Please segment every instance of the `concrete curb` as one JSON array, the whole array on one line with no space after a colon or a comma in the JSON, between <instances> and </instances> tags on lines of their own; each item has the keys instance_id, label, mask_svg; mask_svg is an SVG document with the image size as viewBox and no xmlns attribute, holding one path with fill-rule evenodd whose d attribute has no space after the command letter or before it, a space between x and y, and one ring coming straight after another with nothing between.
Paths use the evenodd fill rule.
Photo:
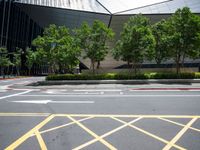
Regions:
<instances>
[{"instance_id":1,"label":"concrete curb","mask_svg":"<svg viewBox=\"0 0 200 150\"><path fill-rule=\"evenodd\" d=\"M156 83L171 84L175 83L176 84L193 83L200 83L200 79L161 79L155 80L157 79L152 79L150 80L63 80L59 81L53 80L55 81L41 81L31 84L31 86L37 86L54 85L71 85L88 84L145 84Z\"/></svg>"}]
</instances>

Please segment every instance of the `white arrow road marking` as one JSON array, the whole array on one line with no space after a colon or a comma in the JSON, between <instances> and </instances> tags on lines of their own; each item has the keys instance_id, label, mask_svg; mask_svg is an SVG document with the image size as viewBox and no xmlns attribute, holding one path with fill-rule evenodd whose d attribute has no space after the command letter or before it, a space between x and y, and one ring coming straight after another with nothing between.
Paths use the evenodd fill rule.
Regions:
<instances>
[{"instance_id":1,"label":"white arrow road marking","mask_svg":"<svg viewBox=\"0 0 200 150\"><path fill-rule=\"evenodd\" d=\"M30 100L26 101L7 101L10 102L19 103L23 103L38 104L44 104L53 103L68 104L92 104L95 102L93 101L59 101L45 100Z\"/></svg>"}]
</instances>

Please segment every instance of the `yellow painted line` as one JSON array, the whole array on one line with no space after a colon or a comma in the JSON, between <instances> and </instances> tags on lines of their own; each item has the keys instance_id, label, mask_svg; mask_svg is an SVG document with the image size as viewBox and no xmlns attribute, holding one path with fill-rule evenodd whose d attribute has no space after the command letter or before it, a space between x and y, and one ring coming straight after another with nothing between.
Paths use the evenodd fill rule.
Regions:
<instances>
[{"instance_id":1,"label":"yellow painted line","mask_svg":"<svg viewBox=\"0 0 200 150\"><path fill-rule=\"evenodd\" d=\"M170 142L166 140L151 133L146 131L131 124L132 125L128 125L128 126L133 128L151 137L164 143L168 144ZM187 150L184 148L179 146L174 143L171 145L174 146L174 147L179 149L182 150ZM113 119L120 122L124 124L126 124L126 122L121 120L117 118L112 117L114 118Z\"/></svg>"},{"instance_id":2,"label":"yellow painted line","mask_svg":"<svg viewBox=\"0 0 200 150\"><path fill-rule=\"evenodd\" d=\"M135 119L121 126L110 131L106 133L99 137L102 139L120 130L126 127L130 124L134 123L140 120L141 119L143 118L142 117ZM98 141L98 139L94 139L90 141L88 141L88 142L81 145L73 149L74 150L79 150L94 143Z\"/></svg>"},{"instance_id":3,"label":"yellow painted line","mask_svg":"<svg viewBox=\"0 0 200 150\"><path fill-rule=\"evenodd\" d=\"M171 149L172 145L176 143L183 135L189 128L190 126L191 128L191 126L197 119L198 118L194 118L186 125L185 126L171 141L163 148L163 150L167 150Z\"/></svg>"},{"instance_id":4,"label":"yellow painted line","mask_svg":"<svg viewBox=\"0 0 200 150\"><path fill-rule=\"evenodd\" d=\"M168 119L162 118L157 118L159 119L170 123L184 127L185 125L186 124L182 124ZM195 128L193 127L189 127L189 129L200 132L200 129Z\"/></svg>"},{"instance_id":5,"label":"yellow painted line","mask_svg":"<svg viewBox=\"0 0 200 150\"><path fill-rule=\"evenodd\" d=\"M108 117L124 118L136 118L140 117L147 118L159 118L157 117L164 118L200 118L200 116L196 116L184 115L121 115L105 114L107 115L103 114L55 114L53 115L61 117L63 116L80 117L91 117L89 116L96 117L103 117L101 118Z\"/></svg>"},{"instance_id":6,"label":"yellow painted line","mask_svg":"<svg viewBox=\"0 0 200 150\"><path fill-rule=\"evenodd\" d=\"M75 124L75 122L69 122L71 123L61 125L56 127L45 130L38 132L41 134L45 133L56 130L62 128ZM81 122L92 118L94 117L89 117L82 119L76 121ZM34 134L32 134L31 137L36 135Z\"/></svg>"},{"instance_id":7,"label":"yellow painted line","mask_svg":"<svg viewBox=\"0 0 200 150\"><path fill-rule=\"evenodd\" d=\"M54 115L52 115L48 117L32 129L26 133L21 137L14 142L5 149L6 150L12 150L16 148L25 141L33 134L41 128L47 123L54 118Z\"/></svg>"},{"instance_id":8,"label":"yellow painted line","mask_svg":"<svg viewBox=\"0 0 200 150\"><path fill-rule=\"evenodd\" d=\"M37 138L40 145L41 150L47 150L46 144L45 143L41 135L38 130L35 132Z\"/></svg>"},{"instance_id":9,"label":"yellow painted line","mask_svg":"<svg viewBox=\"0 0 200 150\"><path fill-rule=\"evenodd\" d=\"M83 129L91 135L97 139L99 139L97 140L106 146L111 150L118 150L116 148L109 143L103 139L102 139L96 134L85 126L73 118L69 116L67 117L74 122Z\"/></svg>"},{"instance_id":10,"label":"yellow painted line","mask_svg":"<svg viewBox=\"0 0 200 150\"><path fill-rule=\"evenodd\" d=\"M0 113L0 116L4 116L7 117L5 116L14 117L18 117L18 116L20 117L23 116L21 117L26 116L34 116L32 117L41 116L48 116L51 114L47 113Z\"/></svg>"},{"instance_id":11,"label":"yellow painted line","mask_svg":"<svg viewBox=\"0 0 200 150\"><path fill-rule=\"evenodd\" d=\"M147 118L159 118L157 117L162 118L200 118L200 115L125 115L109 114L53 114L54 116L59 117L65 116L78 117L107 117L125 118L136 118L140 117ZM51 114L49 113L16 113L12 112L10 113L2 112L1 111L0 116L48 116Z\"/></svg>"}]
</instances>

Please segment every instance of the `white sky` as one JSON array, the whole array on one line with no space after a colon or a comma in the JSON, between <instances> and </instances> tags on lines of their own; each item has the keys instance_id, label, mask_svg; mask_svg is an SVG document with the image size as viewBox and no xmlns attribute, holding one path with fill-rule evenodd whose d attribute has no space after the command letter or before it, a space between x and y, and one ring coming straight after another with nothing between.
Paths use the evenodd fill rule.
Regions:
<instances>
[{"instance_id":1,"label":"white sky","mask_svg":"<svg viewBox=\"0 0 200 150\"><path fill-rule=\"evenodd\" d=\"M170 1L168 0L99 0L100 4L101 3L109 10L113 13L119 12L122 11L136 8L141 7L148 5L149 5L162 2L166 1Z\"/></svg>"}]
</instances>

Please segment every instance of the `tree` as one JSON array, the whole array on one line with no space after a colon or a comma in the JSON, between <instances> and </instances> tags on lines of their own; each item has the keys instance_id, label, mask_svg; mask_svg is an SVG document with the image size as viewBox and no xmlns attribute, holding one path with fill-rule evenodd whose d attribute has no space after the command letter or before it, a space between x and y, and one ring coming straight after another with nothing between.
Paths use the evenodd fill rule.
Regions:
<instances>
[{"instance_id":1,"label":"tree","mask_svg":"<svg viewBox=\"0 0 200 150\"><path fill-rule=\"evenodd\" d=\"M80 63L78 58L81 54L81 50L78 45L77 41L74 37L70 35L69 30L65 27L61 26L63 27L59 27L59 36L58 47L56 55L57 60L60 67L60 72L65 72L65 68L66 68L68 72L72 73L74 68Z\"/></svg>"},{"instance_id":2,"label":"tree","mask_svg":"<svg viewBox=\"0 0 200 150\"><path fill-rule=\"evenodd\" d=\"M31 70L33 66L34 63L37 63L37 53L32 50L31 48L27 48L26 51L26 65L28 69L28 74L31 75Z\"/></svg>"},{"instance_id":3,"label":"tree","mask_svg":"<svg viewBox=\"0 0 200 150\"><path fill-rule=\"evenodd\" d=\"M127 61L128 66L135 69L134 70L135 74L137 73L138 66L146 59L152 60L153 56L153 52L155 44L155 40L150 27L149 21L150 20L145 17L140 14L130 18L127 23L124 24L123 30L121 34L120 39L113 50L113 54L114 58L118 60L120 59L124 61Z\"/></svg>"},{"instance_id":4,"label":"tree","mask_svg":"<svg viewBox=\"0 0 200 150\"><path fill-rule=\"evenodd\" d=\"M152 26L152 32L154 36L155 40L155 41L154 58L157 64L161 64L162 62L166 60L170 57L168 51L169 53L167 39L168 26L166 20L164 20L164 19L156 23Z\"/></svg>"},{"instance_id":5,"label":"tree","mask_svg":"<svg viewBox=\"0 0 200 150\"><path fill-rule=\"evenodd\" d=\"M14 53L13 62L12 61L13 65L14 66L15 66L17 74L18 75L20 75L21 59L22 49L18 48L16 48L16 52Z\"/></svg>"},{"instance_id":6,"label":"tree","mask_svg":"<svg viewBox=\"0 0 200 150\"><path fill-rule=\"evenodd\" d=\"M39 36L35 39L34 39L32 43L36 48L38 52L37 51L38 56L37 57L41 59L43 61L47 63L49 67L48 72L51 73L55 73L55 62L56 60L55 55L55 51L57 44L56 38L58 35L57 26L55 25L50 25L50 26L44 29L44 31L43 36Z\"/></svg>"},{"instance_id":7,"label":"tree","mask_svg":"<svg viewBox=\"0 0 200 150\"><path fill-rule=\"evenodd\" d=\"M38 58L44 62L48 63L49 69L49 73L54 73L58 70L61 71L65 66L66 68L70 69L70 73L74 67L75 66L79 63L78 58L79 57L81 52L80 52L79 48L75 42L77 41L70 35L69 31L65 26L61 26L57 27L56 25L50 25L49 27L44 30L43 36L39 36L32 42L36 49L37 58Z\"/></svg>"},{"instance_id":8,"label":"tree","mask_svg":"<svg viewBox=\"0 0 200 150\"><path fill-rule=\"evenodd\" d=\"M167 40L169 45L169 53L171 57L172 57L176 64L176 73L179 74L180 72L181 63L184 64L185 58L190 58L194 59L198 57L199 57L200 33L200 17L196 15L192 14L189 8L186 7L182 9L178 9L175 13L168 21L169 27Z\"/></svg>"},{"instance_id":9,"label":"tree","mask_svg":"<svg viewBox=\"0 0 200 150\"><path fill-rule=\"evenodd\" d=\"M85 58L89 58L91 62L91 67L94 74L95 71L95 66L96 62L97 64L96 68L99 69L100 67L100 62L104 60L108 52L108 46L106 45L108 40L111 40L114 35L113 31L107 27L104 23L98 20L96 20L92 23L94 24L90 27L87 23L83 23L80 29L75 30L75 34L76 36L79 40L79 44L82 50L83 49L85 53L84 59Z\"/></svg>"},{"instance_id":10,"label":"tree","mask_svg":"<svg viewBox=\"0 0 200 150\"><path fill-rule=\"evenodd\" d=\"M13 65L12 64L9 58L8 57L8 52L6 48L0 47L0 61L1 75L3 75L3 78L5 78L5 68L11 66L9 65Z\"/></svg>"}]
</instances>

